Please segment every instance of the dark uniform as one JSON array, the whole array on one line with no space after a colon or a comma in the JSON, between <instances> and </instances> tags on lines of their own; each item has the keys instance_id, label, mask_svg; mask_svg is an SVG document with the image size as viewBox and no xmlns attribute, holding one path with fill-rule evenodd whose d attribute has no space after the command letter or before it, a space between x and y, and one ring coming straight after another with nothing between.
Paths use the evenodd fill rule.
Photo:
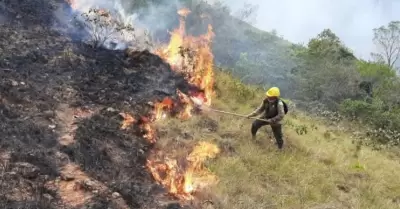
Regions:
<instances>
[{"instance_id":1,"label":"dark uniform","mask_svg":"<svg viewBox=\"0 0 400 209\"><path fill-rule=\"evenodd\" d=\"M270 121L268 122L259 120L255 120L252 125L251 129L251 133L253 137L253 139L255 139L258 129L266 125L270 125L272 129L275 138L279 149L283 148L283 141L282 124L281 122L285 115L284 109L284 105L282 101L278 99L272 103L265 99L261 104L255 111L248 115L248 117L253 117L262 114L260 118L260 119L264 119Z\"/></svg>"}]
</instances>

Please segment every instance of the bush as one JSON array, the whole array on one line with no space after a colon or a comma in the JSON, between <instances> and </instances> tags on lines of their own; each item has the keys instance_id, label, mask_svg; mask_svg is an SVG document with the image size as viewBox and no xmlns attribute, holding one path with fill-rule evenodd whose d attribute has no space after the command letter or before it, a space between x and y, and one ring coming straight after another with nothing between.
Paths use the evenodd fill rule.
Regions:
<instances>
[{"instance_id":1,"label":"bush","mask_svg":"<svg viewBox=\"0 0 400 209\"><path fill-rule=\"evenodd\" d=\"M217 72L216 73L216 80L218 81L215 86L216 88L216 92L219 97L225 97L230 100L234 99L235 101L240 102L246 102L254 99L259 93L261 89L249 86L244 84L239 80L233 77L230 73L226 72L219 71Z\"/></svg>"},{"instance_id":2,"label":"bush","mask_svg":"<svg viewBox=\"0 0 400 209\"><path fill-rule=\"evenodd\" d=\"M104 45L109 41L111 41L116 37L112 37L124 34L124 38L131 36L131 39L128 41L132 41L134 37L134 29L132 25L126 24L122 21L122 17L116 16L118 15L110 12L110 11L99 9L90 9L88 12L82 13L80 17L79 16L75 17L82 21L82 22L85 25L89 32L91 37L90 41L93 47L100 47ZM107 43L107 44L111 44L113 42Z\"/></svg>"},{"instance_id":3,"label":"bush","mask_svg":"<svg viewBox=\"0 0 400 209\"><path fill-rule=\"evenodd\" d=\"M379 108L375 105L371 103L369 103L365 101L357 100L345 99L340 105L339 109L341 113L345 115L346 116L353 118L358 118L371 119L373 118L369 118L375 114L375 113L379 111Z\"/></svg>"},{"instance_id":4,"label":"bush","mask_svg":"<svg viewBox=\"0 0 400 209\"><path fill-rule=\"evenodd\" d=\"M398 111L387 111L385 112L379 113L379 115L376 115L374 122L376 128L386 129L389 130L400 130L400 116Z\"/></svg>"},{"instance_id":5,"label":"bush","mask_svg":"<svg viewBox=\"0 0 400 209\"><path fill-rule=\"evenodd\" d=\"M355 118L359 119L361 123L367 124L371 129L367 131L367 135L375 138L377 142L393 145L398 145L400 141L400 132L397 130L400 130L400 109L385 110L385 106L383 102L376 99L369 103L365 101L357 100L346 99L341 103L340 108L341 113L348 117Z\"/></svg>"}]
</instances>

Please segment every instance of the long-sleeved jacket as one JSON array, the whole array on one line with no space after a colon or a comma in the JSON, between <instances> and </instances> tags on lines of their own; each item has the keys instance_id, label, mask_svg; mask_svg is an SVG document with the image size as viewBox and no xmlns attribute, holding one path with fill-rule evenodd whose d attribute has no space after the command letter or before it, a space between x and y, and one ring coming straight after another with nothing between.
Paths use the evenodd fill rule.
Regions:
<instances>
[{"instance_id":1,"label":"long-sleeved jacket","mask_svg":"<svg viewBox=\"0 0 400 209\"><path fill-rule=\"evenodd\" d=\"M280 100L275 101L277 102L270 103L266 98L260 105L258 108L248 115L249 117L253 117L262 114L260 118L266 119L270 120L272 124L280 124L285 115L283 102Z\"/></svg>"}]
</instances>

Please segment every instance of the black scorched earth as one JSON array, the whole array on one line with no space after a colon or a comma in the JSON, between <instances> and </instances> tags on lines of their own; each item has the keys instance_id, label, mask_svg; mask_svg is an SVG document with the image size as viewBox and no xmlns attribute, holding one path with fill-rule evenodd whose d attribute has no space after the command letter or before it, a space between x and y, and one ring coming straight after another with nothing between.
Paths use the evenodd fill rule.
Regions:
<instances>
[{"instance_id":1,"label":"black scorched earth","mask_svg":"<svg viewBox=\"0 0 400 209\"><path fill-rule=\"evenodd\" d=\"M182 76L176 75L162 59L146 51L137 52L113 51L105 49L95 49L82 43L72 41L69 37L52 30L50 26L52 11L56 9L57 2L42 0L1 0L0 5L0 112L0 208L58 208L174 208L170 205L161 202L169 200L159 195L165 192L155 183L145 166L148 153L151 146L143 137L142 130L135 129L121 130L122 113L127 113L136 118L147 115L152 108L150 101L162 100L166 96L176 97L176 88L185 93L191 88Z\"/></svg>"}]
</instances>

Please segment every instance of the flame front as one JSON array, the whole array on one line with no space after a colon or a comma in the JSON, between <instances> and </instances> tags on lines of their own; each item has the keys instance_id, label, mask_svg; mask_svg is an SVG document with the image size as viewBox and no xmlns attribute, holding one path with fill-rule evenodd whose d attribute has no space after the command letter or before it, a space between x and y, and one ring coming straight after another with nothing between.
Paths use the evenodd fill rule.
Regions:
<instances>
[{"instance_id":1,"label":"flame front","mask_svg":"<svg viewBox=\"0 0 400 209\"><path fill-rule=\"evenodd\" d=\"M182 199L188 200L193 199L192 193L198 189L200 189L209 184L215 183L216 177L207 171L204 167L204 162L209 158L214 158L220 151L216 145L206 142L200 142L186 158L182 159L179 164L177 160L162 156L164 154L158 153L153 155L147 162L147 166L151 172L155 180L168 189L170 193Z\"/></svg>"},{"instance_id":2,"label":"flame front","mask_svg":"<svg viewBox=\"0 0 400 209\"><path fill-rule=\"evenodd\" d=\"M143 138L147 140L148 142L152 144L156 143L156 138L157 140L156 133L156 132L154 128L152 127L150 118L143 116L142 116L140 120L140 128L143 132Z\"/></svg>"},{"instance_id":3,"label":"flame front","mask_svg":"<svg viewBox=\"0 0 400 209\"><path fill-rule=\"evenodd\" d=\"M156 103L154 106L154 114L155 120L157 120L162 119L166 117L166 111L170 111L172 109L173 105L173 100L171 98L167 97L165 98L164 98L162 102Z\"/></svg>"},{"instance_id":4,"label":"flame front","mask_svg":"<svg viewBox=\"0 0 400 209\"><path fill-rule=\"evenodd\" d=\"M130 126L135 122L135 120L130 114L126 113L120 113L120 114L123 118L124 119L121 126L121 129L125 130L126 129Z\"/></svg>"},{"instance_id":5,"label":"flame front","mask_svg":"<svg viewBox=\"0 0 400 209\"><path fill-rule=\"evenodd\" d=\"M185 29L185 17L191 12L185 8L178 11L180 18L180 26L172 32L170 42L167 47L156 50L156 53L170 64L173 70L183 73L191 84L195 85L205 92L205 99L204 104L211 105L211 99L213 95L214 76L213 69L213 56L211 46L212 38L214 37L213 28L209 24L207 33L198 37L190 36L186 36Z\"/></svg>"},{"instance_id":6,"label":"flame front","mask_svg":"<svg viewBox=\"0 0 400 209\"><path fill-rule=\"evenodd\" d=\"M197 37L186 35L185 30L185 17L190 14L190 10L183 8L177 12L180 16L180 23L179 27L171 32L171 36L169 44L156 50L155 53L165 60L171 66L172 70L183 74L188 82L198 87L199 91L186 94L177 89L177 94L180 101L176 101L168 97L160 102L156 102L151 116L142 116L137 124L142 132L145 139L152 144L156 143L157 136L152 122L166 118L169 112L176 106L183 108L177 116L182 119L186 119L191 118L194 104L211 106L211 100L214 94L213 89L214 82L213 63L214 58L212 53L211 44L214 35L212 25L208 26L207 33ZM204 142L200 142L192 151L188 156L167 156L168 152L158 152L152 151L147 161L147 166L155 180L166 188L170 193L179 198L185 200L193 199L193 193L197 190L213 182L217 178L206 170L203 162L208 158L214 158L219 152L218 147L212 143ZM65 0L70 4L72 9L82 12L90 12L92 8L97 8L101 7L100 2L92 0ZM97 9L99 15L109 21L113 20L118 21L128 22L132 19L126 18L121 5L117 4L117 13L111 13L107 10ZM121 129L127 129L137 122L132 116L126 113L120 113L124 120L122 120ZM117 40L121 36L114 36ZM202 14L202 18L206 17Z\"/></svg>"},{"instance_id":7,"label":"flame front","mask_svg":"<svg viewBox=\"0 0 400 209\"><path fill-rule=\"evenodd\" d=\"M158 49L156 53L171 65L172 69L183 74L190 83L198 87L203 92L190 92L188 96L178 89L177 94L184 107L180 113L178 118L185 119L192 117L193 104L210 106L213 93L214 78L213 69L213 56L211 46L211 42L214 35L211 24L208 27L208 32L198 37L187 36L185 32L185 18L191 11L185 8L178 11L180 18L180 26L172 32L170 42L166 47ZM216 177L208 172L204 167L203 163L208 158L213 158L220 152L216 145L205 142L200 142L187 157L182 160L178 161L179 158L169 158L159 154L153 153L148 160L147 165L155 180L168 189L169 192L179 198L189 200L193 198L192 193L206 185L215 181ZM164 101L155 105L155 118L159 119L163 118L163 108L167 106L168 101Z\"/></svg>"}]
</instances>

